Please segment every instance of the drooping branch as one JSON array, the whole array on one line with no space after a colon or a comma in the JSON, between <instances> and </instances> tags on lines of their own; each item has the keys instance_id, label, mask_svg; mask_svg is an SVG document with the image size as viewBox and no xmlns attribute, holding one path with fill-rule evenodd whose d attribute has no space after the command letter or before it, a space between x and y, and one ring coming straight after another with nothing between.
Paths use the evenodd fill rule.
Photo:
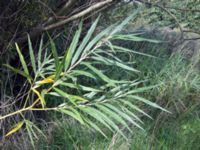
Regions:
<instances>
[{"instance_id":1,"label":"drooping branch","mask_svg":"<svg viewBox=\"0 0 200 150\"><path fill-rule=\"evenodd\" d=\"M95 11L98 11L99 9L106 8L111 5L108 4L113 4L111 3L115 0L103 0L105 1L97 2L97 3L92 5L86 9L80 12L62 20L60 20L57 22L53 23L49 25L41 25L31 30L31 32L29 34L32 39L33 39L38 36L42 34L43 32L51 30L58 28L61 28L68 23L78 19L82 17L84 17L90 14ZM14 42L23 43L27 41L27 35L23 36L25 37L21 37L16 40ZM63 11L71 6L71 3L69 2L75 2L72 0L68 2L70 3L66 3L62 11Z\"/></svg>"},{"instance_id":2,"label":"drooping branch","mask_svg":"<svg viewBox=\"0 0 200 150\"><path fill-rule=\"evenodd\" d=\"M61 21L57 22L46 27L43 29L46 31L60 27L71 21L75 20L84 16L92 12L93 11L97 10L102 7L109 4L110 3L114 1L112 0L105 0L107 1L103 1L95 4L91 6L85 10L81 11L81 12L70 17Z\"/></svg>"}]
</instances>

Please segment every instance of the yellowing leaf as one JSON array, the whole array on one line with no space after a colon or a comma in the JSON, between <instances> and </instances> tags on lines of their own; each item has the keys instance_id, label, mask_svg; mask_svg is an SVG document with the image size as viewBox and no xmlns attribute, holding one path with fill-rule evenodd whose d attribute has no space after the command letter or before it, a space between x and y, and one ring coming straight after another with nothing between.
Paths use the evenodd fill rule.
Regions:
<instances>
[{"instance_id":1,"label":"yellowing leaf","mask_svg":"<svg viewBox=\"0 0 200 150\"><path fill-rule=\"evenodd\" d=\"M55 79L55 75L50 75L52 76L48 76L47 79L51 79L54 80Z\"/></svg>"},{"instance_id":2,"label":"yellowing leaf","mask_svg":"<svg viewBox=\"0 0 200 150\"><path fill-rule=\"evenodd\" d=\"M44 84L53 83L54 81L54 80L50 78L47 78L40 81L37 81L36 84L43 85Z\"/></svg>"},{"instance_id":3,"label":"yellowing leaf","mask_svg":"<svg viewBox=\"0 0 200 150\"><path fill-rule=\"evenodd\" d=\"M37 89L32 88L32 91L37 95L41 102L42 108L43 106L43 109L46 104L45 100L44 99L39 92L40 91L35 90Z\"/></svg>"},{"instance_id":4,"label":"yellowing leaf","mask_svg":"<svg viewBox=\"0 0 200 150\"><path fill-rule=\"evenodd\" d=\"M88 102L88 100L82 97L75 95L69 95L70 97L76 101L87 102Z\"/></svg>"},{"instance_id":5,"label":"yellowing leaf","mask_svg":"<svg viewBox=\"0 0 200 150\"><path fill-rule=\"evenodd\" d=\"M17 123L14 128L9 131L5 136L6 137L16 132L23 126L24 122L22 121L18 123Z\"/></svg>"},{"instance_id":6,"label":"yellowing leaf","mask_svg":"<svg viewBox=\"0 0 200 150\"><path fill-rule=\"evenodd\" d=\"M55 81L55 75L50 75L52 76L49 76L46 78L42 80L36 82L36 84L41 85L45 84L54 83ZM61 73L60 76L63 76L64 74L65 73Z\"/></svg>"}]
</instances>

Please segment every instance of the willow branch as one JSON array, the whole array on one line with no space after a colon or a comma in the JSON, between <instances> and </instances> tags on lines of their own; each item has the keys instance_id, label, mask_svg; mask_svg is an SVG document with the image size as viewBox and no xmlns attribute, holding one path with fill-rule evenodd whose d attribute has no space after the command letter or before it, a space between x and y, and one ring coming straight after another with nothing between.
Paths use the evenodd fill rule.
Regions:
<instances>
[{"instance_id":1,"label":"willow branch","mask_svg":"<svg viewBox=\"0 0 200 150\"><path fill-rule=\"evenodd\" d=\"M49 25L44 28L45 31L51 30L62 26L71 21L75 20L84 16L92 12L93 11L94 11L114 1L112 0L105 0L107 1L103 1L95 4L91 6L85 10L83 10L83 11L68 18L53 24Z\"/></svg>"},{"instance_id":2,"label":"willow branch","mask_svg":"<svg viewBox=\"0 0 200 150\"><path fill-rule=\"evenodd\" d=\"M49 25L45 26L41 25L33 29L29 34L32 39L33 39L40 35L44 32L47 31L61 27L62 27L66 24L70 22L80 18L89 14L94 11L96 11L102 8L103 7L105 8L115 0L104 0L106 1L102 1L97 3L82 11L70 17L65 19ZM21 43L23 43L27 41L27 35L24 36L19 38L13 42L12 44L14 44L14 42Z\"/></svg>"}]
</instances>

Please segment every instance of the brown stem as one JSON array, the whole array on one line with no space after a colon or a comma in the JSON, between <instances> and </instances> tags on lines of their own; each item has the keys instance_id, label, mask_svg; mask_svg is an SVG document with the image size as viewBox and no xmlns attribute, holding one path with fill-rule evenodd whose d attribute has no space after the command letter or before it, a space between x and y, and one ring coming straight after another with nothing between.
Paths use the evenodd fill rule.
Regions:
<instances>
[{"instance_id":1,"label":"brown stem","mask_svg":"<svg viewBox=\"0 0 200 150\"><path fill-rule=\"evenodd\" d=\"M114 0L107 0L105 1L104 1L97 3L86 9L81 12L79 12L79 13L72 16L68 18L63 20L50 25L44 28L45 31L51 30L62 26L71 21L75 20L84 16L92 12L93 11L94 11L112 2Z\"/></svg>"},{"instance_id":2,"label":"brown stem","mask_svg":"<svg viewBox=\"0 0 200 150\"><path fill-rule=\"evenodd\" d=\"M82 11L72 16L61 21L59 21L55 23L45 26L41 26L41 25L36 28L33 29L29 34L31 38L32 39L33 39L42 34L43 32L48 31L54 29L63 27L64 25L70 22L80 18L89 14L92 12L102 8L102 7L106 8L105 7L109 6L109 4L110 4L115 0L104 0L106 1L102 1L97 3ZM27 35L24 36L15 40L12 44L16 43L15 42L19 43L23 43L27 41Z\"/></svg>"}]
</instances>

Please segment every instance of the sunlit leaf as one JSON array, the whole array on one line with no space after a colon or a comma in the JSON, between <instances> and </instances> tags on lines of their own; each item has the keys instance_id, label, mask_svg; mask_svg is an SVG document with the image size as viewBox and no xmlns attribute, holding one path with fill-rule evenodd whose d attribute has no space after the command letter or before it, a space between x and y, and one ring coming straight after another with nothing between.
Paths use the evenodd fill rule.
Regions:
<instances>
[{"instance_id":1,"label":"sunlit leaf","mask_svg":"<svg viewBox=\"0 0 200 150\"><path fill-rule=\"evenodd\" d=\"M82 29L82 21L79 25L79 27L78 31L76 31L75 35L68 50L65 55L67 56L65 58L64 56L65 62L64 67L65 65L65 70L67 70L69 68L70 64L74 64L70 62L72 61L72 57L75 51L78 44L79 39ZM74 56L73 59L75 58Z\"/></svg>"},{"instance_id":2,"label":"sunlit leaf","mask_svg":"<svg viewBox=\"0 0 200 150\"><path fill-rule=\"evenodd\" d=\"M24 123L23 121L19 122L18 122L13 129L12 129L4 136L6 137L11 135L16 132L20 129L21 129Z\"/></svg>"},{"instance_id":3,"label":"sunlit leaf","mask_svg":"<svg viewBox=\"0 0 200 150\"><path fill-rule=\"evenodd\" d=\"M86 35L78 48L72 60L72 64L74 64L78 59L81 55L84 49L91 37L95 29L99 19L99 16L92 25L88 31Z\"/></svg>"},{"instance_id":4,"label":"sunlit leaf","mask_svg":"<svg viewBox=\"0 0 200 150\"><path fill-rule=\"evenodd\" d=\"M81 115L77 110L70 107L70 108L67 109L63 108L58 109L58 111L59 111L66 114L67 115L68 115L80 122L80 123L84 125L85 124L81 116Z\"/></svg>"},{"instance_id":5,"label":"sunlit leaf","mask_svg":"<svg viewBox=\"0 0 200 150\"><path fill-rule=\"evenodd\" d=\"M38 97L40 101L43 108L45 107L46 103L45 99L43 98L39 92L40 91L35 90L37 89L32 88L32 90Z\"/></svg>"}]
</instances>

